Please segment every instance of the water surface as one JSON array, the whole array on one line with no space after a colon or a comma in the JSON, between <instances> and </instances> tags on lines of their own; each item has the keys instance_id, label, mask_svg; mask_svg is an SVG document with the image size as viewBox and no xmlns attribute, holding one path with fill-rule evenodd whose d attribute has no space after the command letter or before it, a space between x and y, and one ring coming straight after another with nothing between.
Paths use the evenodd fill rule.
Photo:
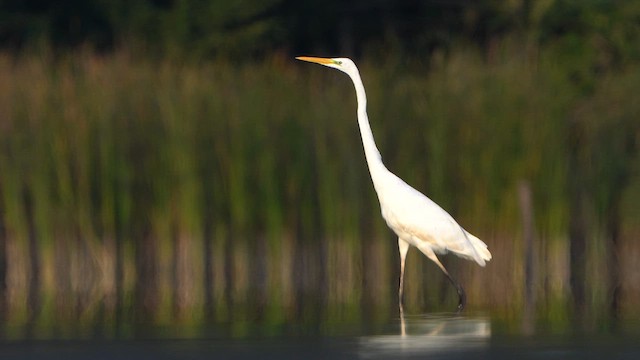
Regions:
<instances>
[{"instance_id":1,"label":"water surface","mask_svg":"<svg viewBox=\"0 0 640 360\"><path fill-rule=\"evenodd\" d=\"M252 335L237 337L225 332L222 325L212 325L196 329L182 329L172 326L140 328L132 335L107 339L103 338L68 339L44 338L3 339L0 343L0 351L3 359L194 359L214 358L235 359L399 359L629 359L640 359L640 344L636 329L632 327L622 331L600 332L571 331L555 335L548 332L526 336L499 325L488 316L441 314L423 314L391 319L383 326L370 329L365 326L355 327L351 324L333 324L330 329L314 331L303 325L292 326L285 334L273 336L257 328Z\"/></svg>"}]
</instances>

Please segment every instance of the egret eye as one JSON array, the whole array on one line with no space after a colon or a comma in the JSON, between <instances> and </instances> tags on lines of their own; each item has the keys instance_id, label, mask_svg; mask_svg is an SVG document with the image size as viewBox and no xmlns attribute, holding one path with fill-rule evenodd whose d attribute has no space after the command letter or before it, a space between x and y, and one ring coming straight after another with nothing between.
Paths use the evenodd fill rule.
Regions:
<instances>
[{"instance_id":1,"label":"egret eye","mask_svg":"<svg viewBox=\"0 0 640 360\"><path fill-rule=\"evenodd\" d=\"M342 61L335 61L335 64L340 65L342 64Z\"/></svg>"}]
</instances>

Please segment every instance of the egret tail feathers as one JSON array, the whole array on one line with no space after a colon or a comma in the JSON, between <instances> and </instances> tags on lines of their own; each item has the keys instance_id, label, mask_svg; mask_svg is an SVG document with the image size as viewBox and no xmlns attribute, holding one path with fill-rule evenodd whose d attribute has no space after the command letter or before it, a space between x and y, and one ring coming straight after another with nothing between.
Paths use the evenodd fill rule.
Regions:
<instances>
[{"instance_id":1,"label":"egret tail feathers","mask_svg":"<svg viewBox=\"0 0 640 360\"><path fill-rule=\"evenodd\" d=\"M471 234L467 232L467 236L471 242L476 252L480 257L483 260L479 262L477 258L476 260L480 266L485 266L485 261L490 261L492 258L492 256L486 245L483 241Z\"/></svg>"}]
</instances>

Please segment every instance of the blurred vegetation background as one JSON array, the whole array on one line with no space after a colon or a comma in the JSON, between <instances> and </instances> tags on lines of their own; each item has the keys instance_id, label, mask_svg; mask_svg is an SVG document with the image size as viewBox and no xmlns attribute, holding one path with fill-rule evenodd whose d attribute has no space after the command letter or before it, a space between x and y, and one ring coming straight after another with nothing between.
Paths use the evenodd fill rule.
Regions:
<instances>
[{"instance_id":1,"label":"blurred vegetation background","mask_svg":"<svg viewBox=\"0 0 640 360\"><path fill-rule=\"evenodd\" d=\"M136 1L51 1L0 2L0 328L11 336L52 334L73 336L83 329L109 334L126 332L130 323L185 324L226 323L238 337L251 333L250 323L260 323L278 333L299 322L322 328L336 322L382 324L397 311L398 256L396 239L383 222L364 159L355 117L355 97L347 76L293 61L293 55L350 56L358 62L367 90L373 131L388 168L448 210L462 225L487 243L495 258L484 269L448 255L443 262L468 290L470 311L489 311L509 326L560 331L578 323L588 329L614 328L640 313L640 269L639 265L640 167L640 1L591 0L365 1L344 2L157 0ZM457 296L437 268L415 250L407 262L406 308L409 312L452 311Z\"/></svg>"}]
</instances>

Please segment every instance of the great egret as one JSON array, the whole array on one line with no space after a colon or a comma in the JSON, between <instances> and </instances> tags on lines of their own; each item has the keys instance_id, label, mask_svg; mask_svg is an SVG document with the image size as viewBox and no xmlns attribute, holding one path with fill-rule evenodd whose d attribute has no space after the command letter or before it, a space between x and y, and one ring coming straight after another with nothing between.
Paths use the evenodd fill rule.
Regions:
<instances>
[{"instance_id":1,"label":"great egret","mask_svg":"<svg viewBox=\"0 0 640 360\"><path fill-rule=\"evenodd\" d=\"M347 58L322 58L302 56L295 59L319 64L339 70L349 75L355 87L358 106L357 111L358 122L366 159L374 187L379 199L382 215L388 226L397 234L401 262L399 288L398 294L400 311L402 312L403 285L406 255L411 244L435 263L443 272L456 289L459 297L458 312L464 308L466 301L465 291L451 276L439 260L436 255L451 252L460 257L477 262L482 267L492 257L485 243L462 228L451 215L430 199L409 185L386 168L375 143L366 112L366 94L359 72L353 61Z\"/></svg>"}]
</instances>

